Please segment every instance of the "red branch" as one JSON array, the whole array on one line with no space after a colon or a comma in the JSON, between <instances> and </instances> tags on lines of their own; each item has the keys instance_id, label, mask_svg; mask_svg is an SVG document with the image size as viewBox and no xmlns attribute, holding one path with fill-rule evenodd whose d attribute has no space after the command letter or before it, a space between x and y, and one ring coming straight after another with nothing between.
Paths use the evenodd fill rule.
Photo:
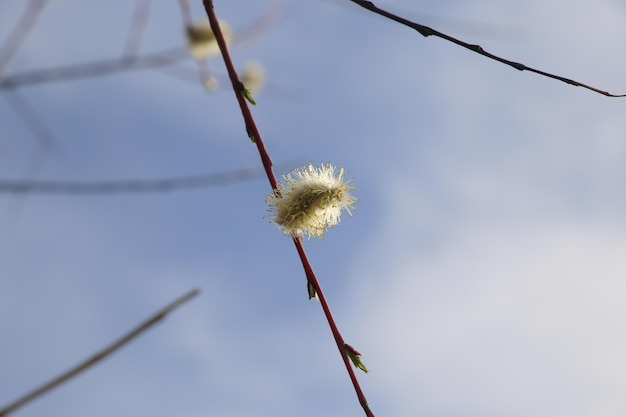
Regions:
<instances>
[{"instance_id":1,"label":"red branch","mask_svg":"<svg viewBox=\"0 0 626 417\"><path fill-rule=\"evenodd\" d=\"M234 92L238 101L245 124L247 134L257 146L267 177L273 190L278 189L278 183L272 168L272 161L268 153L244 95L244 87L238 76L232 61L223 35L220 28L212 0L202 0L207 13L212 30L215 36L231 81ZM299 255L308 281L315 289L326 318L361 405L367 417L375 417L369 408L367 401L362 391L344 347L344 342L335 322L323 292L304 249L301 238L294 238L293 240Z\"/></svg>"}]
</instances>

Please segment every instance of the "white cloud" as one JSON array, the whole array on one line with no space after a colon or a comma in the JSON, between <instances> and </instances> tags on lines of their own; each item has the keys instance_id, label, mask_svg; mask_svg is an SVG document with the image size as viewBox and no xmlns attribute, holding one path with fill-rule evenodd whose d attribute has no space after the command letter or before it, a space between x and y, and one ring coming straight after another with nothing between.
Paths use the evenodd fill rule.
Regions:
<instances>
[{"instance_id":1,"label":"white cloud","mask_svg":"<svg viewBox=\"0 0 626 417\"><path fill-rule=\"evenodd\" d=\"M625 410L618 393L626 388L626 360L623 353L626 348L625 313L626 283L623 278L626 268L626 238L617 231L593 224L558 223L472 228L449 233L444 243L426 256L409 247L365 255L385 261L388 266L383 276L360 273L360 281L377 283L371 287L364 283L355 299L369 307L360 313L358 323L377 388L384 391L394 405L395 415L410 416L421 410L458 415L547 415L565 409L570 416L590 416L600 411L606 416L620 416Z\"/></svg>"}]
</instances>

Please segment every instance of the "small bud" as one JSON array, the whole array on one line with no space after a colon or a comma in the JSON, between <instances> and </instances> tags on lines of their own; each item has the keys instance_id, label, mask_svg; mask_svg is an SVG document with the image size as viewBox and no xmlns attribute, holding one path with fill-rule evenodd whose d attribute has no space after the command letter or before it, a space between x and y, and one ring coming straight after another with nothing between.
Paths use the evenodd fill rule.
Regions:
<instances>
[{"instance_id":1,"label":"small bud","mask_svg":"<svg viewBox=\"0 0 626 417\"><path fill-rule=\"evenodd\" d=\"M253 105L257 105L257 103L254 99L249 89L243 88L242 91L243 96L245 97L247 101L251 103Z\"/></svg>"},{"instance_id":2,"label":"small bud","mask_svg":"<svg viewBox=\"0 0 626 417\"><path fill-rule=\"evenodd\" d=\"M309 301L311 299L319 300L317 293L313 285L310 281L307 280L307 289L309 297Z\"/></svg>"},{"instance_id":3,"label":"small bud","mask_svg":"<svg viewBox=\"0 0 626 417\"><path fill-rule=\"evenodd\" d=\"M368 370L364 364L361 360L361 355L358 351L348 344L344 344L345 351L352 362L354 366L360 369L366 373L368 373Z\"/></svg>"}]
</instances>

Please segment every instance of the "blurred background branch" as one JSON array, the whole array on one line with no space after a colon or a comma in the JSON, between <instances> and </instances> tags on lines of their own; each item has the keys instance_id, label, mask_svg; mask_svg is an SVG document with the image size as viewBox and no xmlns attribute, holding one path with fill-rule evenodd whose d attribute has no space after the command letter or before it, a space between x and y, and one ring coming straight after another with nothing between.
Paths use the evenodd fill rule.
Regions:
<instances>
[{"instance_id":1,"label":"blurred background branch","mask_svg":"<svg viewBox=\"0 0 626 417\"><path fill-rule=\"evenodd\" d=\"M0 410L0 417L5 417L44 394L60 386L108 357L129 343L156 324L163 320L174 310L189 301L200 293L200 289L194 289L175 300L163 308L115 342L95 354L91 357L34 390L24 395Z\"/></svg>"}]
</instances>

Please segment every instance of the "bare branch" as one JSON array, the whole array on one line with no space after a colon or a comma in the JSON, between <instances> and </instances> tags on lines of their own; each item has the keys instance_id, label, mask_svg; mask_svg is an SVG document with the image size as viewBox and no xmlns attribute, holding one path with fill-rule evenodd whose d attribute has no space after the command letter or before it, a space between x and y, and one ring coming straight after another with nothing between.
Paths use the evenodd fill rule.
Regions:
<instances>
[{"instance_id":1,"label":"bare branch","mask_svg":"<svg viewBox=\"0 0 626 417\"><path fill-rule=\"evenodd\" d=\"M162 320L172 311L196 296L200 293L200 289L194 289L174 301L159 311L127 334L90 358L38 388L27 394L0 410L0 417L5 417L19 408L51 390L61 385L114 353L153 326Z\"/></svg>"},{"instance_id":2,"label":"bare branch","mask_svg":"<svg viewBox=\"0 0 626 417\"><path fill-rule=\"evenodd\" d=\"M254 168L243 168L238 170L213 174L145 180L102 181L90 182L64 181L32 181L0 179L0 193L23 194L45 194L83 196L150 193L162 193L205 188L247 181L259 177L259 170Z\"/></svg>"},{"instance_id":3,"label":"bare branch","mask_svg":"<svg viewBox=\"0 0 626 417\"><path fill-rule=\"evenodd\" d=\"M268 31L280 18L283 14L288 4L288 0L273 0L268 5L262 16L250 24L239 32L235 40L235 44L247 43L248 42L259 37Z\"/></svg>"},{"instance_id":4,"label":"bare branch","mask_svg":"<svg viewBox=\"0 0 626 417\"><path fill-rule=\"evenodd\" d=\"M237 100L238 101L248 136L256 146L268 179L273 190L278 190L277 180L272 168L273 164L257 126L247 101L245 88L240 80L233 63L214 8L213 0L202 0L213 32L215 36ZM375 417L370 408L353 369L344 346L345 342L337 326L320 284L307 256L301 238L294 238L293 242L296 247L304 269L307 281L317 294L325 316L359 401L367 417Z\"/></svg>"},{"instance_id":5,"label":"bare branch","mask_svg":"<svg viewBox=\"0 0 626 417\"><path fill-rule=\"evenodd\" d=\"M520 71L528 71L572 85L577 87L581 87L609 97L626 97L626 94L616 95L582 83L571 79L549 73L533 68L527 66L523 64L511 61L492 54L486 51L479 45L467 43L423 25L408 20L377 7L371 1L363 0L349 0L352 2L374 13L409 27L417 31L424 37L434 36L448 41L486 57L512 67Z\"/></svg>"},{"instance_id":6,"label":"bare branch","mask_svg":"<svg viewBox=\"0 0 626 417\"><path fill-rule=\"evenodd\" d=\"M54 134L36 110L25 97L22 96L19 90L13 89L3 96L25 125L33 134L36 140L41 147L47 151L49 151L58 146L59 143Z\"/></svg>"},{"instance_id":7,"label":"bare branch","mask_svg":"<svg viewBox=\"0 0 626 417\"><path fill-rule=\"evenodd\" d=\"M13 28L11 32L6 39L0 48L0 80L2 79L5 68L18 50L23 42L34 27L47 1L48 0L30 0L24 12Z\"/></svg>"},{"instance_id":8,"label":"bare branch","mask_svg":"<svg viewBox=\"0 0 626 417\"><path fill-rule=\"evenodd\" d=\"M190 27L193 23L193 19L191 7L189 3L189 0L179 0L179 4L183 21L184 26L186 27Z\"/></svg>"},{"instance_id":9,"label":"bare branch","mask_svg":"<svg viewBox=\"0 0 626 417\"><path fill-rule=\"evenodd\" d=\"M131 22L122 56L128 58L136 59L138 54L148 21L151 5L151 0L137 0L134 13Z\"/></svg>"},{"instance_id":10,"label":"bare branch","mask_svg":"<svg viewBox=\"0 0 626 417\"><path fill-rule=\"evenodd\" d=\"M9 237L17 226L22 212L29 196L28 194L23 194L15 198L8 199L4 208L0 213L0 234L4 237ZM36 145L32 150L22 174L22 178L26 178L35 179L39 177L51 152Z\"/></svg>"},{"instance_id":11,"label":"bare branch","mask_svg":"<svg viewBox=\"0 0 626 417\"><path fill-rule=\"evenodd\" d=\"M6 89L51 82L65 81L103 76L130 70L140 70L164 67L173 65L190 58L185 47L178 47L136 57L117 58L58 67L40 69L22 72L10 75L0 80L0 89Z\"/></svg>"},{"instance_id":12,"label":"bare branch","mask_svg":"<svg viewBox=\"0 0 626 417\"><path fill-rule=\"evenodd\" d=\"M176 65L182 61L192 59L185 47L174 48L143 55L136 55L143 30L142 26L147 22L150 0L140 0L135 11L133 29L129 32L124 52L123 57L49 68L44 68L16 73L2 77L2 60L0 60L0 90L53 82L68 81L109 75L132 70L158 69ZM278 18L287 0L279 0L284 3L271 4L265 15L260 18L253 26L235 39L236 43L242 42L265 31ZM187 0L179 0L184 24L187 28L192 22L191 10ZM200 79L203 84L211 75L206 62L198 61L198 68ZM44 4L46 0L30 0L34 4ZM13 45L16 41L7 41L6 45ZM25 36L26 32L20 32L20 36Z\"/></svg>"},{"instance_id":13,"label":"bare branch","mask_svg":"<svg viewBox=\"0 0 626 417\"><path fill-rule=\"evenodd\" d=\"M213 77L213 75L209 68L207 59L196 59L196 63L197 71L201 85L205 86L209 85L210 82ZM180 7L183 24L186 30L190 30L194 23L193 18L191 6L188 0L180 0L178 1Z\"/></svg>"}]
</instances>

